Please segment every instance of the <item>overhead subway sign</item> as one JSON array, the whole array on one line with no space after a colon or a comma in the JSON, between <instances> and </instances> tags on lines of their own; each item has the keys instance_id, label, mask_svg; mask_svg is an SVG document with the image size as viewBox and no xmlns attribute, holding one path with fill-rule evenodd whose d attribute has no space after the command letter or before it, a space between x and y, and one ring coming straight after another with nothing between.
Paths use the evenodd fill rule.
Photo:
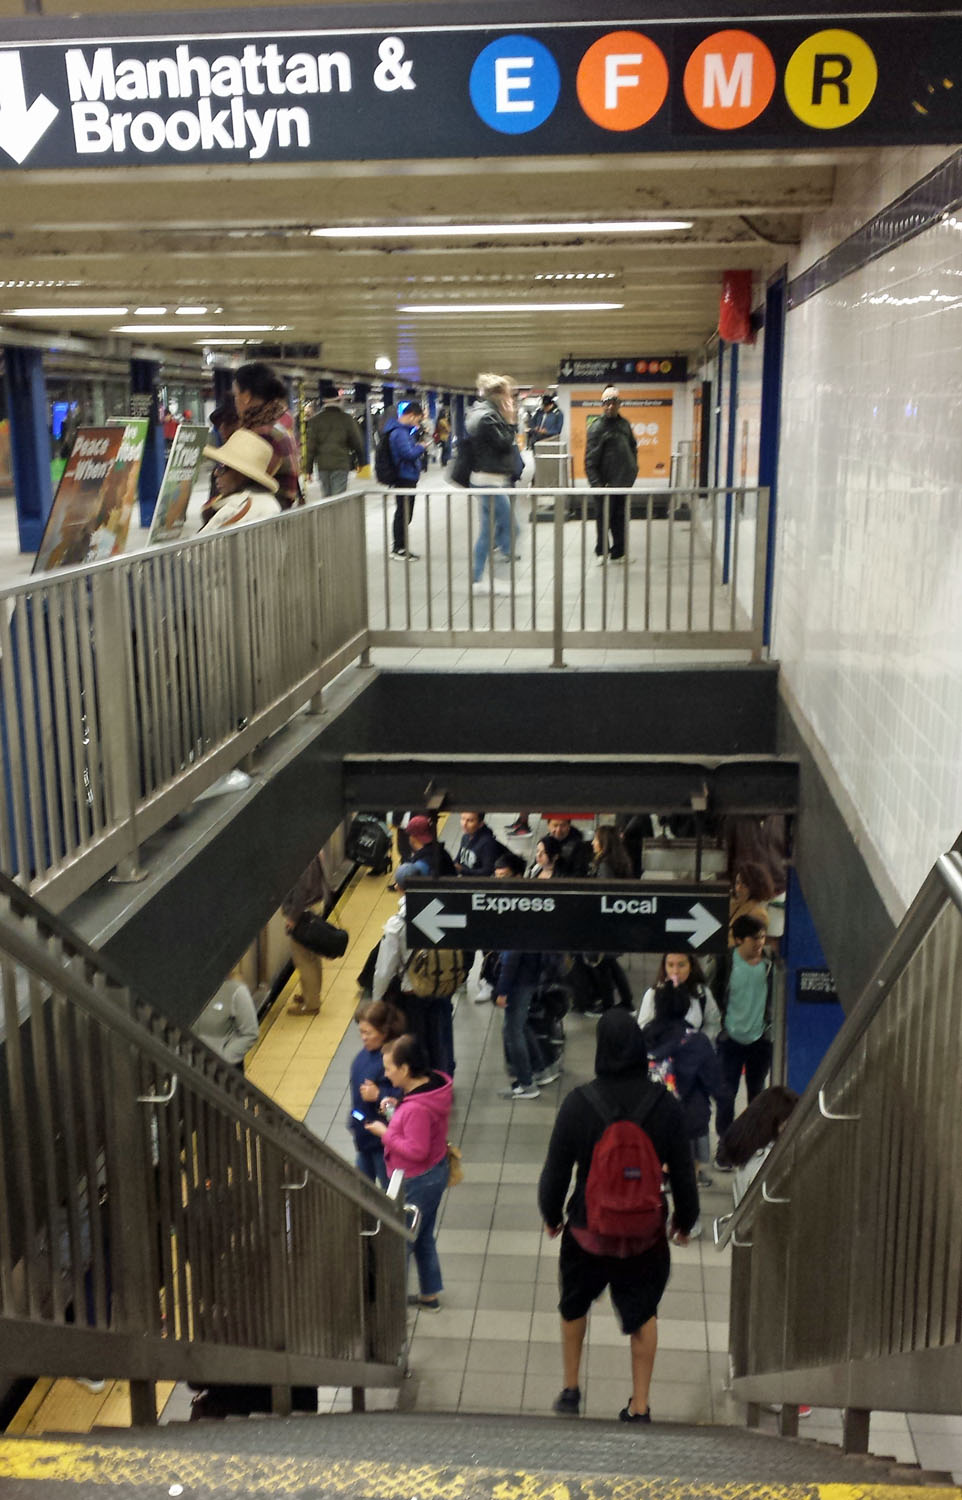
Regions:
<instances>
[{"instance_id":1,"label":"overhead subway sign","mask_svg":"<svg viewBox=\"0 0 962 1500\"><path fill-rule=\"evenodd\" d=\"M962 19L957 15L858 20L857 29L793 20L760 20L751 31L703 23L646 21L644 32L619 25L531 23L522 31L481 25L425 26L389 33L368 25L347 31L249 32L233 35L167 36L168 18L158 18L151 36L55 39L51 22L37 20L38 39L0 47L0 163L36 167L196 162L375 159L827 145L912 143L957 139L962 126L962 73L952 60L962 58Z\"/></svg>"}]
</instances>

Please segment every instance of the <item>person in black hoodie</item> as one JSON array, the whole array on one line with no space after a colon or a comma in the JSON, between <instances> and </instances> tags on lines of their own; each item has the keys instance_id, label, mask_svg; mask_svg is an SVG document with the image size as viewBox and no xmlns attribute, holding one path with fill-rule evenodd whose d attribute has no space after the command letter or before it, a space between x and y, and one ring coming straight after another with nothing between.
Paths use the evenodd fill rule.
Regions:
<instances>
[{"instance_id":1,"label":"person in black hoodie","mask_svg":"<svg viewBox=\"0 0 962 1500\"><path fill-rule=\"evenodd\" d=\"M689 1232L698 1219L698 1194L681 1105L661 1085L649 1080L647 1053L639 1030L630 1012L615 1008L599 1020L595 1065L596 1083L608 1107L620 1118L635 1118L653 1089L657 1093L643 1126L668 1174L674 1203L673 1221L653 1244L642 1247L626 1236L604 1241L587 1229L585 1190L594 1149L607 1126L587 1094L588 1084L569 1092L558 1113L538 1187L538 1204L549 1237L563 1234L559 1266L564 1388L553 1406L558 1413L577 1415L580 1408L579 1368L589 1308L607 1285L631 1347L632 1394L619 1416L623 1422L650 1423L648 1393L657 1346L657 1308L670 1275L669 1227L676 1244L687 1245ZM574 1189L565 1205L573 1168L576 1174Z\"/></svg>"},{"instance_id":2,"label":"person in black hoodie","mask_svg":"<svg viewBox=\"0 0 962 1500\"><path fill-rule=\"evenodd\" d=\"M455 857L455 867L458 874L467 876L482 877L492 876L498 856L506 852L486 822L484 812L467 811L460 813L460 823L462 831L461 841Z\"/></svg>"},{"instance_id":3,"label":"person in black hoodie","mask_svg":"<svg viewBox=\"0 0 962 1500\"><path fill-rule=\"evenodd\" d=\"M730 1097L716 1052L709 1038L701 1031L689 1025L686 1018L691 1005L691 994L683 984L676 986L669 980L656 991L654 1003L654 1019L640 1029L649 1057L663 1077L670 1075L684 1114L686 1131L690 1142L699 1186L710 1187L713 1179L703 1170L710 1161L709 1134L711 1100L724 1107ZM700 1233L700 1226L695 1225L691 1237Z\"/></svg>"}]
</instances>

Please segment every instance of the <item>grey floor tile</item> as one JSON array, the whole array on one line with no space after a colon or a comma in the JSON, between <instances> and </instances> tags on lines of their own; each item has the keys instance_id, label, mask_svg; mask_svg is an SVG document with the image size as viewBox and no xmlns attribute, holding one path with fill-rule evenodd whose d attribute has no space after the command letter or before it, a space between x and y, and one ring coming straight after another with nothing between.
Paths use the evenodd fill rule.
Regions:
<instances>
[{"instance_id":1,"label":"grey floor tile","mask_svg":"<svg viewBox=\"0 0 962 1500\"><path fill-rule=\"evenodd\" d=\"M522 1401L522 1411L541 1414L551 1414L552 1405L561 1388L560 1366L556 1375L527 1373L524 1382Z\"/></svg>"},{"instance_id":2,"label":"grey floor tile","mask_svg":"<svg viewBox=\"0 0 962 1500\"><path fill-rule=\"evenodd\" d=\"M457 1409L463 1377L458 1373L447 1371L439 1371L433 1374L427 1372L419 1377L416 1390L416 1408L422 1411L449 1411Z\"/></svg>"},{"instance_id":3,"label":"grey floor tile","mask_svg":"<svg viewBox=\"0 0 962 1500\"><path fill-rule=\"evenodd\" d=\"M506 1349L504 1340L490 1340L483 1337L475 1337L470 1342L466 1362L466 1370L471 1373L497 1373L508 1367L514 1371L519 1359L518 1351Z\"/></svg>"},{"instance_id":4,"label":"grey floor tile","mask_svg":"<svg viewBox=\"0 0 962 1500\"><path fill-rule=\"evenodd\" d=\"M711 1395L704 1385L659 1381L656 1373L651 1386L651 1406L656 1420L696 1423L710 1422L713 1417Z\"/></svg>"},{"instance_id":5,"label":"grey floor tile","mask_svg":"<svg viewBox=\"0 0 962 1500\"><path fill-rule=\"evenodd\" d=\"M555 1312L535 1312L532 1317L530 1337L533 1342L556 1342L560 1336L559 1315Z\"/></svg>"},{"instance_id":6,"label":"grey floor tile","mask_svg":"<svg viewBox=\"0 0 962 1500\"><path fill-rule=\"evenodd\" d=\"M729 1317L730 1299L727 1294L707 1293L704 1298L705 1306L705 1313L708 1320L712 1322L723 1322L727 1324Z\"/></svg>"},{"instance_id":7,"label":"grey floor tile","mask_svg":"<svg viewBox=\"0 0 962 1500\"><path fill-rule=\"evenodd\" d=\"M534 1298L534 1311L556 1313L559 1293L556 1278L549 1281L536 1283Z\"/></svg>"},{"instance_id":8,"label":"grey floor tile","mask_svg":"<svg viewBox=\"0 0 962 1500\"><path fill-rule=\"evenodd\" d=\"M527 1344L529 1335L531 1314L527 1311L503 1311L479 1309L476 1314L472 1335L487 1340L496 1340Z\"/></svg>"},{"instance_id":9,"label":"grey floor tile","mask_svg":"<svg viewBox=\"0 0 962 1500\"><path fill-rule=\"evenodd\" d=\"M523 1255L537 1255L540 1249L541 1235L537 1228L518 1230L503 1230L491 1234L487 1247L489 1257Z\"/></svg>"},{"instance_id":10,"label":"grey floor tile","mask_svg":"<svg viewBox=\"0 0 962 1500\"><path fill-rule=\"evenodd\" d=\"M916 1435L925 1433L943 1436L954 1435L962 1436L962 1415L928 1414L921 1414L913 1413L908 1416L909 1429Z\"/></svg>"},{"instance_id":11,"label":"grey floor tile","mask_svg":"<svg viewBox=\"0 0 962 1500\"><path fill-rule=\"evenodd\" d=\"M659 1321L666 1319L678 1319L689 1320L699 1318L705 1319L705 1298L700 1289L676 1290L670 1286L663 1296L658 1308Z\"/></svg>"},{"instance_id":12,"label":"grey floor tile","mask_svg":"<svg viewBox=\"0 0 962 1500\"><path fill-rule=\"evenodd\" d=\"M629 1340L623 1336L619 1345L599 1345L589 1346L582 1362L582 1368L590 1382L596 1377L602 1379L624 1379L626 1371L630 1371L630 1349Z\"/></svg>"},{"instance_id":13,"label":"grey floor tile","mask_svg":"<svg viewBox=\"0 0 962 1500\"><path fill-rule=\"evenodd\" d=\"M482 1254L487 1250L488 1234L486 1230L450 1228L445 1227L443 1221L437 1236L438 1251L443 1261L446 1254L452 1253L469 1254L473 1253Z\"/></svg>"},{"instance_id":14,"label":"grey floor tile","mask_svg":"<svg viewBox=\"0 0 962 1500\"><path fill-rule=\"evenodd\" d=\"M532 1284L536 1281L539 1262L536 1255L499 1255L488 1256L485 1260L481 1281L483 1285L494 1281L498 1283L510 1281L519 1281Z\"/></svg>"},{"instance_id":15,"label":"grey floor tile","mask_svg":"<svg viewBox=\"0 0 962 1500\"><path fill-rule=\"evenodd\" d=\"M703 1320L676 1320L659 1320L659 1348L680 1351L698 1351L707 1353L708 1339L706 1325Z\"/></svg>"},{"instance_id":16,"label":"grey floor tile","mask_svg":"<svg viewBox=\"0 0 962 1500\"><path fill-rule=\"evenodd\" d=\"M494 1206L489 1203L473 1203L449 1198L445 1205L441 1225L442 1232L454 1229L477 1230L482 1229L486 1232L491 1228L495 1213Z\"/></svg>"},{"instance_id":17,"label":"grey floor tile","mask_svg":"<svg viewBox=\"0 0 962 1500\"><path fill-rule=\"evenodd\" d=\"M524 1184L537 1184L541 1174L541 1163L504 1161L501 1173L501 1181L505 1183Z\"/></svg>"},{"instance_id":18,"label":"grey floor tile","mask_svg":"<svg viewBox=\"0 0 962 1500\"><path fill-rule=\"evenodd\" d=\"M451 1339L470 1339L475 1317L474 1309L462 1309L445 1306L442 1302L441 1312L422 1311L418 1312L415 1328L415 1336L418 1340Z\"/></svg>"},{"instance_id":19,"label":"grey floor tile","mask_svg":"<svg viewBox=\"0 0 962 1500\"><path fill-rule=\"evenodd\" d=\"M541 1232L541 1223L533 1193L526 1203L498 1205L494 1211L491 1227L496 1234L505 1230L524 1230Z\"/></svg>"},{"instance_id":20,"label":"grey floor tile","mask_svg":"<svg viewBox=\"0 0 962 1500\"><path fill-rule=\"evenodd\" d=\"M671 1382L682 1382L696 1384L704 1384L708 1381L709 1367L706 1352L671 1349L660 1345L655 1362L655 1377Z\"/></svg>"},{"instance_id":21,"label":"grey floor tile","mask_svg":"<svg viewBox=\"0 0 962 1500\"><path fill-rule=\"evenodd\" d=\"M482 1374L466 1374L462 1386L460 1400L460 1410L464 1412L520 1412L523 1389L523 1375L504 1371L500 1373Z\"/></svg>"},{"instance_id":22,"label":"grey floor tile","mask_svg":"<svg viewBox=\"0 0 962 1500\"><path fill-rule=\"evenodd\" d=\"M962 1468L962 1435L939 1435L928 1433L916 1433L914 1437L914 1446L918 1456L918 1461L926 1468L953 1472ZM875 1441L874 1421L872 1437Z\"/></svg>"},{"instance_id":23,"label":"grey floor tile","mask_svg":"<svg viewBox=\"0 0 962 1500\"><path fill-rule=\"evenodd\" d=\"M561 1356L560 1330L556 1329L556 1337L553 1342L533 1341L528 1344L526 1370L528 1374L543 1375L551 1375L559 1381L559 1389L562 1371Z\"/></svg>"},{"instance_id":24,"label":"grey floor tile","mask_svg":"<svg viewBox=\"0 0 962 1500\"><path fill-rule=\"evenodd\" d=\"M679 1265L673 1261L667 1292L672 1293L687 1291L701 1292L704 1288L704 1279L705 1273L700 1266L692 1265Z\"/></svg>"},{"instance_id":25,"label":"grey floor tile","mask_svg":"<svg viewBox=\"0 0 962 1500\"><path fill-rule=\"evenodd\" d=\"M445 1307L465 1310L470 1309L476 1309L479 1295L479 1283L477 1279L463 1280L456 1280L442 1268L444 1275L444 1283L443 1300Z\"/></svg>"},{"instance_id":26,"label":"grey floor tile","mask_svg":"<svg viewBox=\"0 0 962 1500\"><path fill-rule=\"evenodd\" d=\"M715 1267L709 1263L701 1267L701 1274L706 1294L721 1294L728 1295L730 1291L731 1279L730 1269L722 1266ZM676 1280L677 1270L673 1265L672 1274L672 1280ZM693 1267L679 1268L690 1272Z\"/></svg>"},{"instance_id":27,"label":"grey floor tile","mask_svg":"<svg viewBox=\"0 0 962 1500\"><path fill-rule=\"evenodd\" d=\"M477 1310L531 1313L533 1309L536 1287L535 1283L491 1280L482 1284L477 1291Z\"/></svg>"},{"instance_id":28,"label":"grey floor tile","mask_svg":"<svg viewBox=\"0 0 962 1500\"><path fill-rule=\"evenodd\" d=\"M616 1420L619 1411L626 1403L631 1393L631 1379L629 1362L626 1350L624 1374L621 1379L614 1377L593 1379L582 1387L582 1414L590 1418Z\"/></svg>"},{"instance_id":29,"label":"grey floor tile","mask_svg":"<svg viewBox=\"0 0 962 1500\"><path fill-rule=\"evenodd\" d=\"M446 1249L442 1259L442 1275L456 1282L471 1281L478 1282L481 1278L485 1262L484 1251L463 1252Z\"/></svg>"},{"instance_id":30,"label":"grey floor tile","mask_svg":"<svg viewBox=\"0 0 962 1500\"><path fill-rule=\"evenodd\" d=\"M460 1339L424 1339L416 1335L410 1344L409 1363L411 1368L417 1372L463 1371L467 1363L471 1346L467 1341Z\"/></svg>"}]
</instances>

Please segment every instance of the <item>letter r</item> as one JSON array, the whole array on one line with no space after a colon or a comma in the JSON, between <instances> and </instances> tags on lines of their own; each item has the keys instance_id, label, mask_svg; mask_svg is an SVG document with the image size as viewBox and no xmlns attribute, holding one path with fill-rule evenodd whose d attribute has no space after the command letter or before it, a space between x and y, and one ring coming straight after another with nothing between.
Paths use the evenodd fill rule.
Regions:
<instances>
[{"instance_id":1,"label":"letter r","mask_svg":"<svg viewBox=\"0 0 962 1500\"><path fill-rule=\"evenodd\" d=\"M498 114L510 113L533 112L535 106L532 99L512 99L512 92L530 90L532 82L531 73L535 60L533 56L513 58L499 57L494 60L495 78L495 109Z\"/></svg>"},{"instance_id":2,"label":"letter r","mask_svg":"<svg viewBox=\"0 0 962 1500\"><path fill-rule=\"evenodd\" d=\"M843 54L817 53L814 59L812 98L813 107L823 103L823 92L826 87L835 87L838 92L838 102L840 106L847 107L849 103L849 91L847 82L853 70L852 60Z\"/></svg>"},{"instance_id":3,"label":"letter r","mask_svg":"<svg viewBox=\"0 0 962 1500\"><path fill-rule=\"evenodd\" d=\"M617 110L619 103L619 91L624 88L636 88L640 86L640 76L637 72L630 74L620 72L623 65L637 69L641 67L643 60L642 54L611 54L605 57L605 76L604 109L610 111Z\"/></svg>"}]
</instances>

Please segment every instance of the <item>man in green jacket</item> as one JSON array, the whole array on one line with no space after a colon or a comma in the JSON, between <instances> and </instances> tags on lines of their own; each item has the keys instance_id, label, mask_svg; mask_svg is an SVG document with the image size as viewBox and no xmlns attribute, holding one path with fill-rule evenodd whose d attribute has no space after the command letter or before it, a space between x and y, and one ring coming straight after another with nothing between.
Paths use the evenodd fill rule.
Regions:
<instances>
[{"instance_id":1,"label":"man in green jacket","mask_svg":"<svg viewBox=\"0 0 962 1500\"><path fill-rule=\"evenodd\" d=\"M351 415L341 407L338 393L334 385L325 382L322 388L322 408L307 421L304 466L305 477L309 478L317 466L322 497L326 498L346 491L350 469L364 462L364 443L359 425Z\"/></svg>"},{"instance_id":2,"label":"man in green jacket","mask_svg":"<svg viewBox=\"0 0 962 1500\"><path fill-rule=\"evenodd\" d=\"M585 456L587 478L592 489L630 489L638 475L637 444L630 424L620 413L620 397L617 388L608 387L602 393L602 416L593 420L588 428ZM596 496L595 509L597 536L595 551L600 563L623 561L625 550L625 528L626 494L620 493Z\"/></svg>"}]
</instances>

